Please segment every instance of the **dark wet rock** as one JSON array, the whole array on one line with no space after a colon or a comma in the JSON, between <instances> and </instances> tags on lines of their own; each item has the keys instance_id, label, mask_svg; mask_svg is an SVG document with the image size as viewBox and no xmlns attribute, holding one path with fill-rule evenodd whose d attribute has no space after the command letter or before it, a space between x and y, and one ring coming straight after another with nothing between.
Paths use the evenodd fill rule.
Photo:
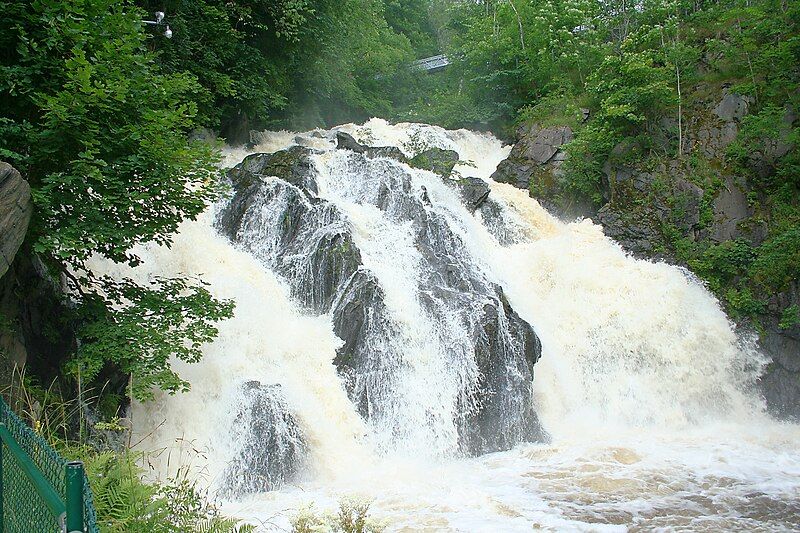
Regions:
<instances>
[{"instance_id":1,"label":"dark wet rock","mask_svg":"<svg viewBox=\"0 0 800 533\"><path fill-rule=\"evenodd\" d=\"M584 205L573 205L568 209L561 209L555 200L559 193L561 172L561 167L568 156L562 147L573 139L572 129L567 126L556 126L543 128L536 124L528 124L519 128L517 132L518 139L507 159L501 162L491 177L495 181L511 184L519 188L527 190L545 206L556 214L569 217L586 214Z\"/></svg>"},{"instance_id":2,"label":"dark wet rock","mask_svg":"<svg viewBox=\"0 0 800 533\"><path fill-rule=\"evenodd\" d=\"M0 278L4 275L13 261L16 254L23 242L27 231L33 208L31 200L30 187L25 179L12 167L4 162L0 162Z\"/></svg>"},{"instance_id":3,"label":"dark wet rock","mask_svg":"<svg viewBox=\"0 0 800 533\"><path fill-rule=\"evenodd\" d=\"M771 360L759 380L759 388L765 399L768 411L777 418L800 422L800 330L796 327L789 331L771 325L761 334L761 345Z\"/></svg>"},{"instance_id":4,"label":"dark wet rock","mask_svg":"<svg viewBox=\"0 0 800 533\"><path fill-rule=\"evenodd\" d=\"M337 149L349 150L358 153L362 153L366 152L367 147L357 142L355 138L351 135L345 132L341 131L337 131L336 136L337 145Z\"/></svg>"},{"instance_id":5,"label":"dark wet rock","mask_svg":"<svg viewBox=\"0 0 800 533\"><path fill-rule=\"evenodd\" d=\"M522 189L528 189L531 178L537 167L537 163L510 156L501 162L491 177L495 181L502 183L508 183Z\"/></svg>"},{"instance_id":6,"label":"dark wet rock","mask_svg":"<svg viewBox=\"0 0 800 533\"><path fill-rule=\"evenodd\" d=\"M351 135L341 131L337 131L337 149L349 150L359 154L363 154L368 157L373 158L384 158L393 159L402 162L407 162L408 160L404 153L399 148L392 146L373 147L360 144Z\"/></svg>"},{"instance_id":7,"label":"dark wet rock","mask_svg":"<svg viewBox=\"0 0 800 533\"><path fill-rule=\"evenodd\" d=\"M421 292L421 300L432 317L447 313L459 313L472 340L470 344L479 372L479 378L459 409L461 416L458 422L460 448L464 454L473 455L508 449L521 442L546 440L546 436L539 424L532 402L533 366L541 354L541 344L532 327L512 309L501 288L465 262L465 242L451 230L442 216L435 212L422 210L414 214L418 248L427 265L421 285L428 290Z\"/></svg>"},{"instance_id":8,"label":"dark wet rock","mask_svg":"<svg viewBox=\"0 0 800 533\"><path fill-rule=\"evenodd\" d=\"M781 328L780 319L784 310L793 306L800 306L800 282L794 280L788 289L769 298L767 305L768 314L762 322L761 345L771 361L759 381L760 389L766 401L769 412L776 417L800 422L800 325L796 324Z\"/></svg>"},{"instance_id":9,"label":"dark wet rock","mask_svg":"<svg viewBox=\"0 0 800 533\"><path fill-rule=\"evenodd\" d=\"M354 191L362 200L376 205L399 224L411 222L416 248L422 260L418 282L419 301L432 322L437 323L436 335L449 335L450 319L460 320L471 340L463 345L453 346L450 366L466 365L464 358L478 365L480 377L466 389L457 410L462 414L457 422L460 451L468 456L508 448L520 442L542 440L544 436L533 410L531 392L534 364L541 351L532 327L512 310L499 286L492 283L470 262L465 242L449 226L446 217L429 208L425 189L415 194L410 177L401 167L389 167L355 156L348 160L354 174L376 177L380 184L365 184L364 190ZM333 306L331 313L336 333L344 342L334 361L344 380L351 399L365 418L391 424L395 418L389 415L394 408L393 385L407 355L385 340L397 338L403 334L386 307L383 290L371 271L361 268L351 279ZM459 184L455 180L446 182L464 193L465 202L485 206L489 186L481 180L468 179Z\"/></svg>"},{"instance_id":10,"label":"dark wet rock","mask_svg":"<svg viewBox=\"0 0 800 533\"><path fill-rule=\"evenodd\" d=\"M487 199L490 193L489 185L482 179L474 177L467 177L448 181L448 184L454 187L458 190L463 203L472 212L479 208Z\"/></svg>"},{"instance_id":11,"label":"dark wet rock","mask_svg":"<svg viewBox=\"0 0 800 533\"><path fill-rule=\"evenodd\" d=\"M341 190L353 202L375 205L392 222L409 227L420 261L416 298L431 324L436 346L455 345L445 354L447 367L477 366L477 372L463 384L457 407L458 446L461 453L471 455L508 448L520 442L545 438L532 407L533 366L541 351L532 327L514 312L499 287L477 268L459 233L450 228L446 217L431 206L426 190L413 183L407 168L384 160L371 158L366 151L349 153L343 159L345 173L358 177ZM403 369L408 363L409 347L393 340L402 339L405 331L387 306L385 293L374 273L364 267L348 221L335 205L313 194L308 184L315 183L313 167L287 166L308 173L304 178L284 170L278 180L262 174L272 159L258 158L244 162L232 172L235 195L218 216L220 231L251 252L286 280L294 297L315 313L330 313L334 331L343 341L334 361L350 398L363 416L403 439L402 413L398 414L397 388L402 388ZM472 210L485 205L489 187L481 180L469 178L452 182ZM454 321L466 332L459 341L449 338ZM454 166L457 153L434 152Z\"/></svg>"},{"instance_id":12,"label":"dark wet rock","mask_svg":"<svg viewBox=\"0 0 800 533\"><path fill-rule=\"evenodd\" d=\"M251 251L254 255L287 279L293 296L310 309L319 312L327 312L335 296L361 264L360 252L355 245L346 219L334 205L313 195L316 191L316 171L308 157L307 149L295 147L287 151L274 154L281 163L282 175L290 179L271 179L260 172L269 167L273 158L252 156L231 171L235 193L226 207L218 214L217 225L222 233ZM306 154L294 159L292 154ZM277 232L262 228L279 228Z\"/></svg>"},{"instance_id":13,"label":"dark wet rock","mask_svg":"<svg viewBox=\"0 0 800 533\"><path fill-rule=\"evenodd\" d=\"M306 460L307 446L302 430L295 416L289 410L279 385L263 385L257 381L250 381L242 385L240 406L231 428L232 439L238 446L237 452L225 470L219 495L226 498L238 498L248 494L261 493L279 489L284 483L293 479Z\"/></svg>"},{"instance_id":14,"label":"dark wet rock","mask_svg":"<svg viewBox=\"0 0 800 533\"><path fill-rule=\"evenodd\" d=\"M473 333L476 360L480 374L476 389L480 391L471 407L462 409L463 416L459 421L460 448L470 455L477 455L494 451L508 449L521 442L542 441L546 437L531 402L525 399L525 394L531 393L530 386L532 382L534 365L541 356L541 343L530 325L519 317L511 307L500 286L494 286L494 294L483 307L482 314ZM508 335L517 340L517 344L509 345L506 341Z\"/></svg>"},{"instance_id":15,"label":"dark wet rock","mask_svg":"<svg viewBox=\"0 0 800 533\"><path fill-rule=\"evenodd\" d=\"M399 334L396 324L392 321L384 301L385 295L373 273L363 267L351 277L333 307L331 313L334 331L345 342L337 351L334 363L343 379L348 395L360 413L365 418L380 417L384 399L378 391L384 391L390 388L394 376L391 355L386 352L389 348L383 343Z\"/></svg>"},{"instance_id":16,"label":"dark wet rock","mask_svg":"<svg viewBox=\"0 0 800 533\"><path fill-rule=\"evenodd\" d=\"M488 197L487 199L476 212L480 215L484 225L487 229L502 246L506 246L517 243L524 239L525 234L523 228L517 224L516 219L505 216L503 207L497 202Z\"/></svg>"},{"instance_id":17,"label":"dark wet rock","mask_svg":"<svg viewBox=\"0 0 800 533\"><path fill-rule=\"evenodd\" d=\"M408 159L405 155L399 148L391 146L384 146L382 147L368 147L365 152L365 156L372 158L386 158L395 160L401 162L407 163Z\"/></svg>"},{"instance_id":18,"label":"dark wet rock","mask_svg":"<svg viewBox=\"0 0 800 533\"><path fill-rule=\"evenodd\" d=\"M316 172L311 156L316 152L308 147L298 146L293 146L287 149L272 154L260 153L249 155L238 165L229 171L229 176L236 190L254 186L258 187L260 181L267 177L277 177L313 195L317 195Z\"/></svg>"},{"instance_id":19,"label":"dark wet rock","mask_svg":"<svg viewBox=\"0 0 800 533\"><path fill-rule=\"evenodd\" d=\"M408 163L413 167L433 172L441 176L446 178L450 176L459 159L458 153L452 150L447 150L439 148L430 148L413 157Z\"/></svg>"},{"instance_id":20,"label":"dark wet rock","mask_svg":"<svg viewBox=\"0 0 800 533\"><path fill-rule=\"evenodd\" d=\"M650 257L654 249L654 243L657 243L661 235L659 229L653 221L636 213L621 211L612 209L609 204L599 210L594 220L602 224L605 234L616 241L626 250L638 257Z\"/></svg>"},{"instance_id":21,"label":"dark wet rock","mask_svg":"<svg viewBox=\"0 0 800 533\"><path fill-rule=\"evenodd\" d=\"M420 198L423 204L427 206L431 206L432 204L427 190L423 185L421 188L421 193Z\"/></svg>"}]
</instances>

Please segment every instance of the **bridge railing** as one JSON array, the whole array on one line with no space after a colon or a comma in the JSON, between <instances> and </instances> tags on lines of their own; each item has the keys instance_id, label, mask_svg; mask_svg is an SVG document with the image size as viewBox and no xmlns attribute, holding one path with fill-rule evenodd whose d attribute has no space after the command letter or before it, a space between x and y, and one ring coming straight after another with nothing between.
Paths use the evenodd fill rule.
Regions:
<instances>
[{"instance_id":1,"label":"bridge railing","mask_svg":"<svg viewBox=\"0 0 800 533\"><path fill-rule=\"evenodd\" d=\"M443 69L450 64L449 58L443 54L433 56L417 60L412 63L412 67L421 70L431 72Z\"/></svg>"},{"instance_id":2,"label":"bridge railing","mask_svg":"<svg viewBox=\"0 0 800 533\"><path fill-rule=\"evenodd\" d=\"M69 533L76 532L99 533L91 491L81 462L67 462L41 436L36 433L15 414L2 398L0 398L0 533L64 532Z\"/></svg>"}]
</instances>

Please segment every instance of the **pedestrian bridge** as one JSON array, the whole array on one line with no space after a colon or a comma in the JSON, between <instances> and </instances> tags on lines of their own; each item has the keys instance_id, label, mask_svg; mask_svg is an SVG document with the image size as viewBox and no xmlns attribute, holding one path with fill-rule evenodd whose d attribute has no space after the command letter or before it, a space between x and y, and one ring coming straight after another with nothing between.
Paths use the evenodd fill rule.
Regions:
<instances>
[{"instance_id":1,"label":"pedestrian bridge","mask_svg":"<svg viewBox=\"0 0 800 533\"><path fill-rule=\"evenodd\" d=\"M438 55L418 60L412 63L413 68L430 72L434 72L442 70L450 64L449 59L443 54Z\"/></svg>"}]
</instances>

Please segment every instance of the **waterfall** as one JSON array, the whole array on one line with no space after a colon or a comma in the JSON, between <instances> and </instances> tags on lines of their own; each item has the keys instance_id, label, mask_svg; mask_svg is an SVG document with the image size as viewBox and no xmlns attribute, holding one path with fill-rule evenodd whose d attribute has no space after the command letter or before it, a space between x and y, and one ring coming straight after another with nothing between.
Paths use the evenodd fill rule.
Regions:
<instances>
[{"instance_id":1,"label":"waterfall","mask_svg":"<svg viewBox=\"0 0 800 533\"><path fill-rule=\"evenodd\" d=\"M766 362L748 338L738 334L712 295L685 269L631 258L588 219L565 223L552 216L524 191L489 181L489 196L478 208L465 202L462 188L469 178L486 179L510 150L491 135L376 120L337 128L369 146L396 146L409 158L428 146L457 151L460 159L453 180L411 166L402 158L335 149L336 131L263 133L254 149L227 152L233 193L194 222L185 222L170 249L150 246L135 250L145 263L133 271L97 260L95 270L145 281L152 275L200 274L216 297L236 300L235 318L220 324L220 338L204 348L200 364L175 363L176 370L193 385L191 392L133 406L134 439L148 450L164 449L154 467L165 475L188 462L218 496L236 500L225 509L255 521L311 501L328 508L344 493L368 496L381 517L412 527L477 531L584 528L585 524L612 524L668 508L680 518L693 507L653 480L669 470L683 484L711 494L736 514L739 495L750 490L782 503L798 494L797 428L769 421L752 387ZM697 466L690 451L716 450L708 468ZM719 489L702 483L727 476L736 482ZM625 493L642 501L627 507L611 496ZM764 517L777 511L765 504ZM652 446L663 441L666 454Z\"/></svg>"}]
</instances>

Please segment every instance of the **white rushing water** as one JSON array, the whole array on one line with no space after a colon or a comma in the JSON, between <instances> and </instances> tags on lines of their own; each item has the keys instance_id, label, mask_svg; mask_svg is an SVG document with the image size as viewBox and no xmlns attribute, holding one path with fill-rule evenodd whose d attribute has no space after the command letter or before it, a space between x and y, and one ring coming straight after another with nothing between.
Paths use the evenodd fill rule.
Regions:
<instances>
[{"instance_id":1,"label":"white rushing water","mask_svg":"<svg viewBox=\"0 0 800 533\"><path fill-rule=\"evenodd\" d=\"M672 266L633 259L588 220L565 223L551 216L523 191L492 182L490 198L498 204L502 229L514 238L497 241L489 221L463 207L456 192L433 173L409 169L412 188L424 187L434 208L463 243L471 266L490 283L500 284L516 312L533 326L542 341L542 358L534 367L534 404L551 442L522 444L511 450L469 459L454 456L453 403L473 377L457 321L425 311L414 294L422 263L408 229L364 201L378 168L400 164L378 160L363 175L353 176L345 152L335 151L328 135L264 134L252 152L272 152L299 141L324 151L315 156L320 196L336 205L346 216L365 265L378 279L394 321L403 337L403 372L393 384L392 431L359 417L332 362L339 344L328 316L309 316L291 297L286 282L249 253L235 247L213 229L213 208L198 221L185 223L171 248L149 247L137 251L146 262L132 273L98 261L96 269L144 280L153 275L201 275L217 297L235 299L236 316L220 325L220 337L205 349L199 364L174 363L179 373L192 384L191 392L175 396L159 395L154 403L133 406L133 422L142 450L164 450L154 459L156 471L164 476L189 462L213 491L237 446L235 430L230 430L241 401L240 384L252 380L278 385L306 435L310 456L300 478L278 490L223 503L223 510L272 531L289 530L291 517L311 503L320 511L333 510L344 497L370 500L371 514L393 531L623 531L627 530L768 531L800 528L800 428L768 419L752 386L765 361L745 340L740 340L714 298L686 272ZM462 175L487 178L510 150L490 135L411 124L392 125L376 118L363 125L341 127L369 145L395 145L412 155L422 144L455 149L467 163L455 167ZM230 151L226 163L234 165L247 153Z\"/></svg>"}]
</instances>

